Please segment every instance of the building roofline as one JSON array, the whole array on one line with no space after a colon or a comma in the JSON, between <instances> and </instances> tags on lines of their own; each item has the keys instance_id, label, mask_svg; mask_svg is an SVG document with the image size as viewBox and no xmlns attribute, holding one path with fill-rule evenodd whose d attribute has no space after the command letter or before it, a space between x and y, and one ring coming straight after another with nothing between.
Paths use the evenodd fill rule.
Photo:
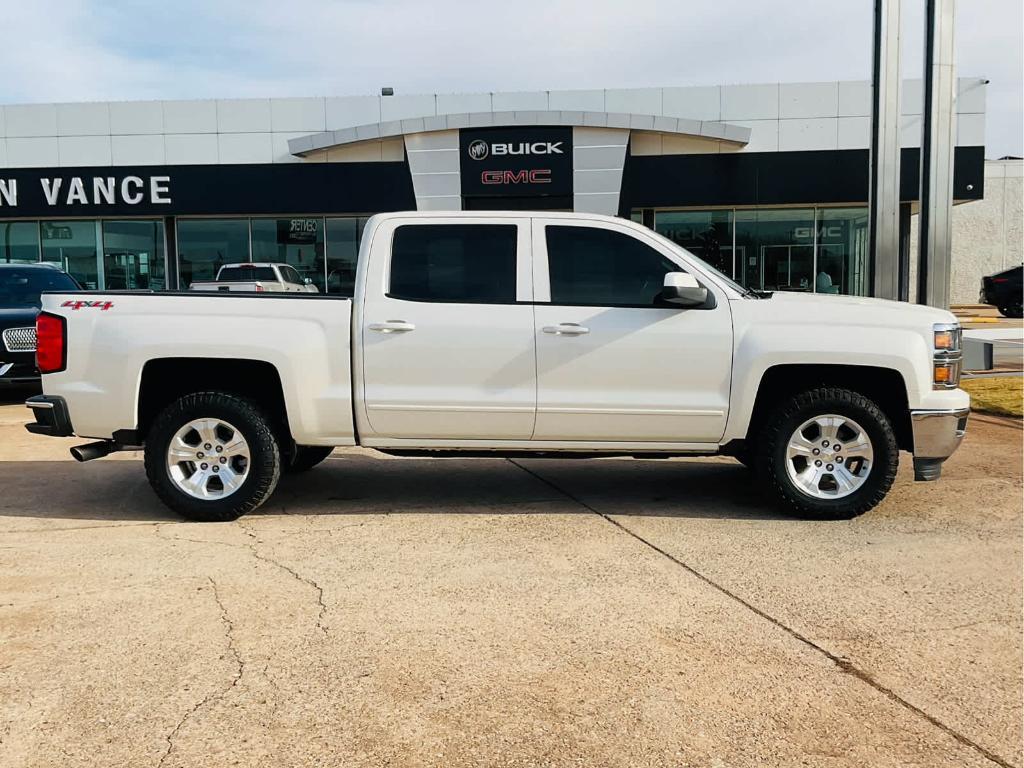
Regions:
<instances>
[{"instance_id":1,"label":"building roofline","mask_svg":"<svg viewBox=\"0 0 1024 768\"><path fill-rule=\"evenodd\" d=\"M750 141L751 128L719 121L705 121L645 114L546 110L542 111L488 112L458 113L381 122L310 134L288 140L289 153L302 158L313 152L341 145L422 133L468 128L528 126L554 126L632 129L684 135L745 145Z\"/></svg>"}]
</instances>

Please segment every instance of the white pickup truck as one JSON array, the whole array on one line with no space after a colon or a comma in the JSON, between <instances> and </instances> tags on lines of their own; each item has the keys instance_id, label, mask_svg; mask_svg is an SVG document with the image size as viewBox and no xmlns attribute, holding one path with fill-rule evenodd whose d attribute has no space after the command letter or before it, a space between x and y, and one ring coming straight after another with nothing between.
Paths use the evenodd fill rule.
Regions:
<instances>
[{"instance_id":1,"label":"white pickup truck","mask_svg":"<svg viewBox=\"0 0 1024 768\"><path fill-rule=\"evenodd\" d=\"M147 478L162 501L188 519L229 521L257 507L273 493L281 472L310 469L338 446L364 446L395 455L519 455L557 457L731 455L752 469L771 497L794 514L818 518L855 517L882 501L894 480L901 450L912 452L916 480L935 480L965 433L970 397L958 387L961 335L953 314L938 309L863 298L751 292L655 232L624 219L582 214L501 212L377 214L365 226L352 299L310 294L46 293L36 329L44 394L30 399L33 433L98 439L71 450L83 462L117 450L144 447Z\"/></svg>"},{"instance_id":2,"label":"white pickup truck","mask_svg":"<svg viewBox=\"0 0 1024 768\"><path fill-rule=\"evenodd\" d=\"M278 292L317 293L318 289L309 278L303 278L293 266L287 264L271 263L232 263L220 267L215 281L193 281L188 288L195 291Z\"/></svg>"}]
</instances>

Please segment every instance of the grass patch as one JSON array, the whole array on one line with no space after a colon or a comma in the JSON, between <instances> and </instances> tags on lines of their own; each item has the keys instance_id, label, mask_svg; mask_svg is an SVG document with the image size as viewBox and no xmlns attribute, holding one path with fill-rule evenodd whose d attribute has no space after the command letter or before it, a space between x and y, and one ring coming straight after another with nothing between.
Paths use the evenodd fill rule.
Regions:
<instances>
[{"instance_id":1,"label":"grass patch","mask_svg":"<svg viewBox=\"0 0 1024 768\"><path fill-rule=\"evenodd\" d=\"M973 410L1001 415L1020 417L1024 414L1024 377L1016 376L1014 377L1000 377L965 379L961 383L961 388L970 393L972 399L971 406Z\"/></svg>"}]
</instances>

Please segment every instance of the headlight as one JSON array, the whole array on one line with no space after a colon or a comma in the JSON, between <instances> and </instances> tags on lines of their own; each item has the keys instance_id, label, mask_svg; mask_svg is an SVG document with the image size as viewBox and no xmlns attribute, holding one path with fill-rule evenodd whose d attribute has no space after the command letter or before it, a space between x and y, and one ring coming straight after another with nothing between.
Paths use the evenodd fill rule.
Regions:
<instances>
[{"instance_id":1,"label":"headlight","mask_svg":"<svg viewBox=\"0 0 1024 768\"><path fill-rule=\"evenodd\" d=\"M933 389L955 389L959 384L962 356L962 328L957 324L933 324Z\"/></svg>"}]
</instances>

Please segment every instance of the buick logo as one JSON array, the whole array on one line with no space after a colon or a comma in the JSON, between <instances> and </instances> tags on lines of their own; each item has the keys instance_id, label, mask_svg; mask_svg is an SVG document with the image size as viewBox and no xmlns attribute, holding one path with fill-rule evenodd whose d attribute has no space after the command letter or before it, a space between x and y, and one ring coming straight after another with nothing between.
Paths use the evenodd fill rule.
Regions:
<instances>
[{"instance_id":1,"label":"buick logo","mask_svg":"<svg viewBox=\"0 0 1024 768\"><path fill-rule=\"evenodd\" d=\"M482 160L488 157L489 151L489 147L487 142L483 140L473 140L468 147L468 153L471 158L475 160Z\"/></svg>"}]
</instances>

